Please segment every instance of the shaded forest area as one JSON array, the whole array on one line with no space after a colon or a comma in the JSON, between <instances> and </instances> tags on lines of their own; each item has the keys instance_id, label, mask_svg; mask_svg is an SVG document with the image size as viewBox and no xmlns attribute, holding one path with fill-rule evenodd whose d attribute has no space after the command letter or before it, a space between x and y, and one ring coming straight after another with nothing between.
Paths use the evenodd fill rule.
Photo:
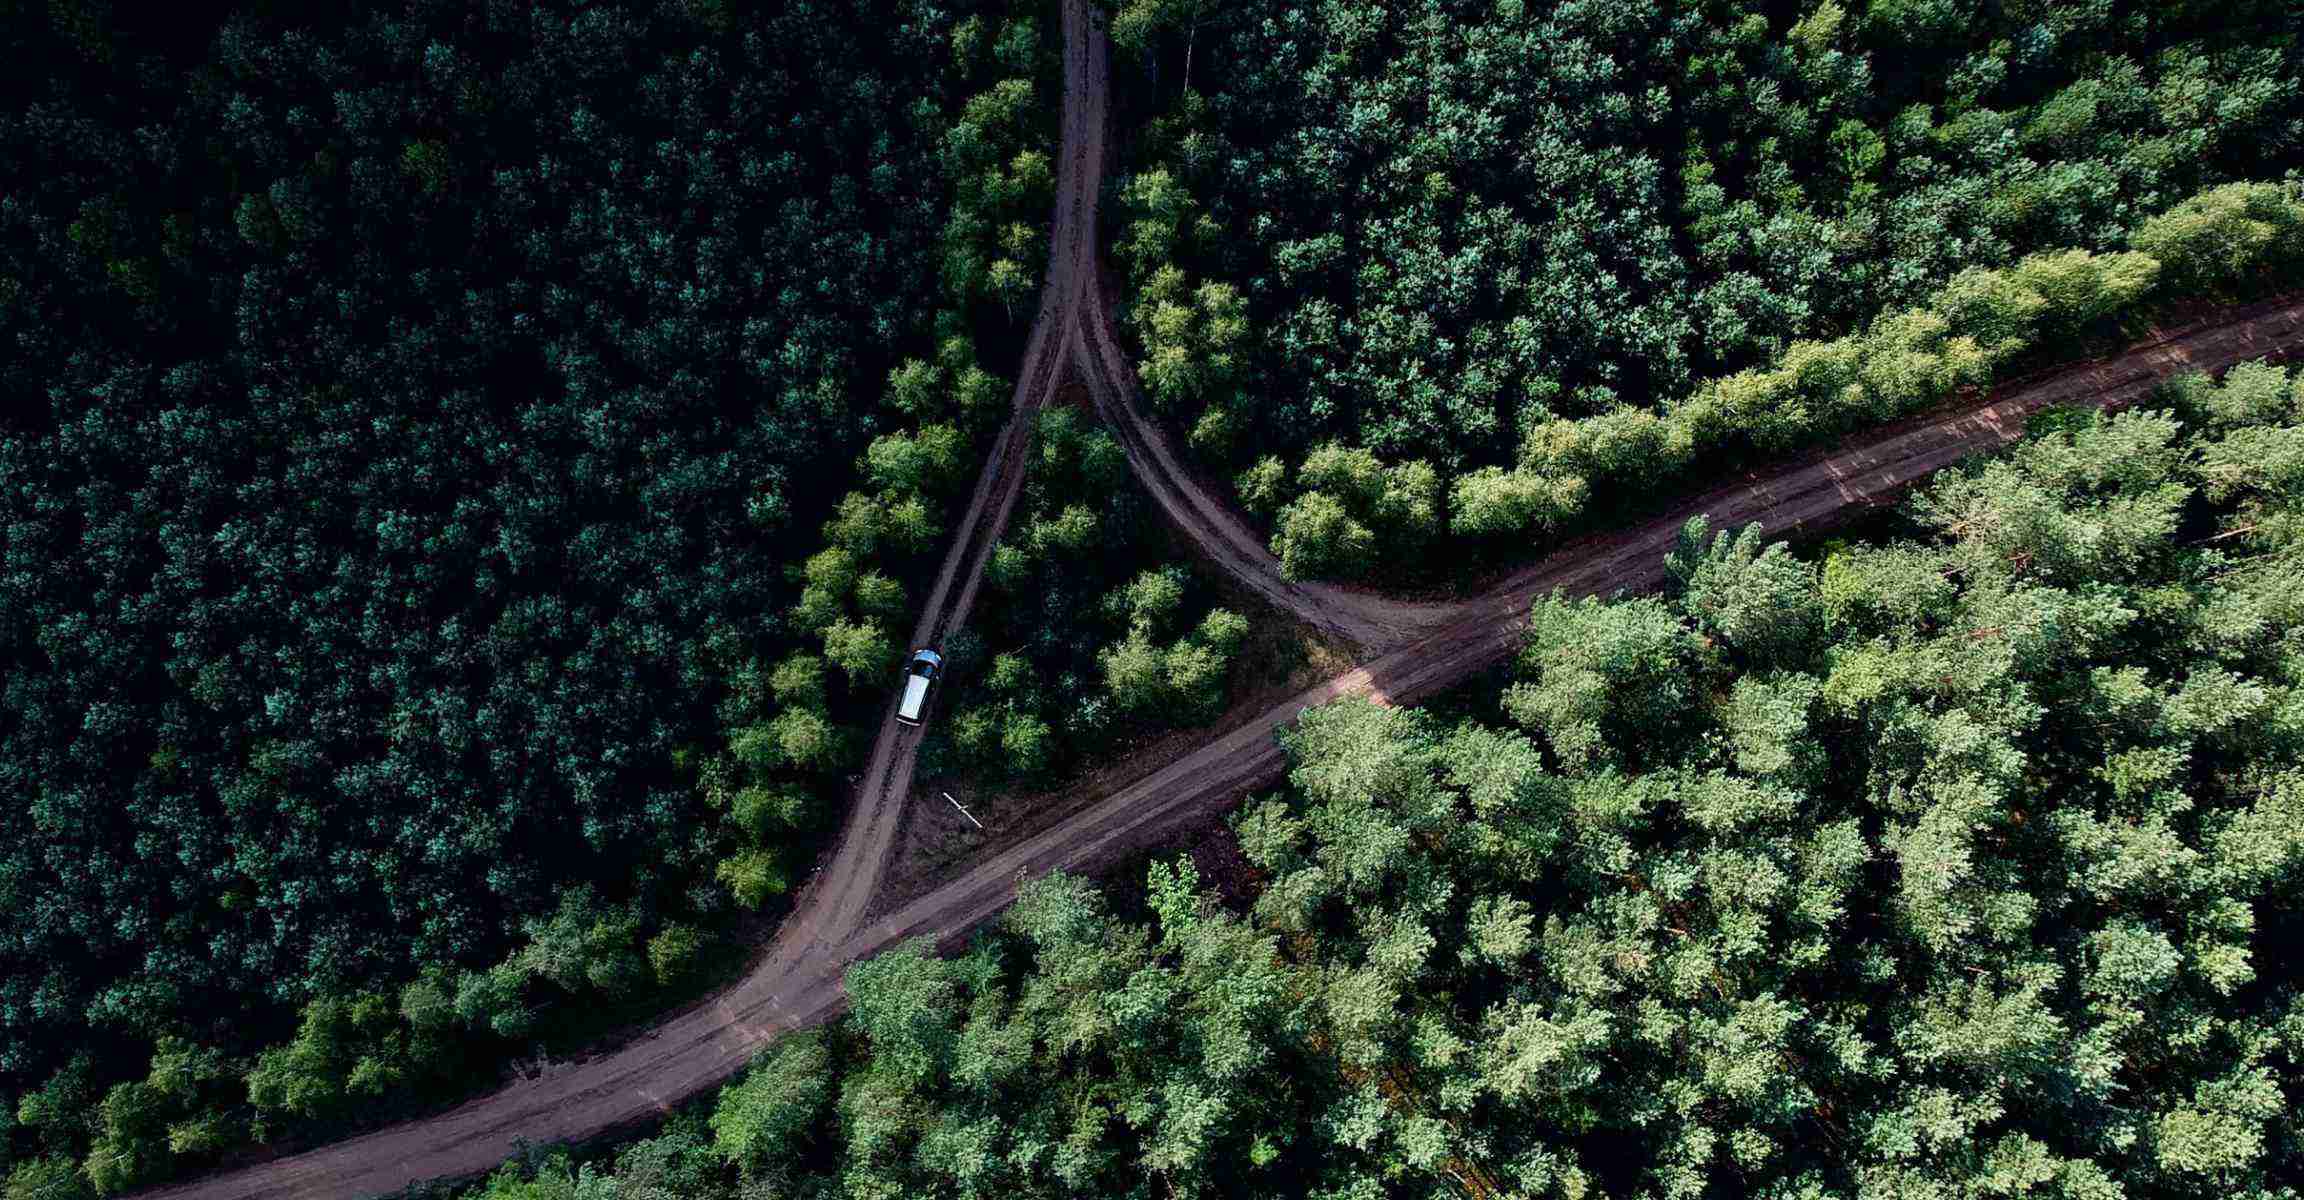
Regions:
<instances>
[{"instance_id":1,"label":"shaded forest area","mask_svg":"<svg viewBox=\"0 0 2304 1200\"><path fill-rule=\"evenodd\" d=\"M2184 377L2136 413L2048 412L2015 448L1939 477L1879 536L1797 555L1746 532L1686 528L1663 597L1539 602L1509 683L1450 698L1451 716L1344 701L1307 712L1284 737L1291 773L1233 822L1261 887L1235 911L1182 862L1153 865L1141 901L1120 912L1084 880L1059 876L1027 884L1000 923L952 960L910 946L850 968L846 1020L780 1039L735 1084L654 1136L585 1162L543 1149L462 1195L469 1200L715 1200L722 1197L1242 1196L1858 1200L2277 1200L2303 1188L2304 1003L2294 960L2304 863L2304 379L2253 364L2216 381Z\"/></svg>"},{"instance_id":2,"label":"shaded forest area","mask_svg":"<svg viewBox=\"0 0 2304 1200\"><path fill-rule=\"evenodd\" d=\"M2145 226L2225 181L2281 182L2304 164L2304 15L2283 2L2045 3L2038 0L1803 0L1796 3L1296 3L1130 0L1114 5L1111 29L1148 119L1123 182L1115 254L1133 283L1126 320L1152 402L1273 529L1273 547L1295 575L1351 578L1510 555L1582 514L1612 511L1618 485L1643 486L1697 458L1761 454L1926 404L2010 361L2066 357L2142 315L2128 300L2227 296L2263 284L2259 273L2201 279L2120 262ZM2013 286L2037 290L2044 320L2015 339L1950 321L1943 295ZM1743 372L1811 341L1826 348L1809 396L1777 395L1740 407L1718 396ZM1875 371L1844 361L1869 340L1905 362Z\"/></svg>"},{"instance_id":3,"label":"shaded forest area","mask_svg":"<svg viewBox=\"0 0 2304 1200\"><path fill-rule=\"evenodd\" d=\"M497 1077L507 1059L593 1036L696 985L719 932L781 893L806 856L892 679L910 583L930 565L975 444L1006 412L1005 356L1044 260L1055 60L1045 15L994 3L402 3L339 7L8 1L0 25L0 505L0 1149L10 1200L124 1190L255 1141L322 1137ZM811 558L851 556L843 592L812 595Z\"/></svg>"}]
</instances>

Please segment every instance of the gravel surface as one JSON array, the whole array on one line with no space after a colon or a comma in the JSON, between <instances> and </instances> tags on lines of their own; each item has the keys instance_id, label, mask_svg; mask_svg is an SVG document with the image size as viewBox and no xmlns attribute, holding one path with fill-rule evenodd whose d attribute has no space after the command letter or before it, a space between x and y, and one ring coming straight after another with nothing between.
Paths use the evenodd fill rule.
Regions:
<instances>
[{"instance_id":1,"label":"gravel surface","mask_svg":"<svg viewBox=\"0 0 2304 1200\"><path fill-rule=\"evenodd\" d=\"M1085 383L1157 503L1211 564L1280 609L1361 648L1367 660L1181 753L1164 742L1163 761L1142 761L1129 781L1056 826L988 852L930 893L874 912L909 797L919 732L886 719L833 855L746 977L622 1046L553 1068L437 1115L149 1194L174 1200L339 1199L396 1191L416 1181L484 1174L512 1155L515 1143L587 1138L646 1122L728 1079L777 1033L838 1015L844 966L911 936L954 942L1010 903L1021 879L1058 869L1086 871L1204 820L1280 774L1285 763L1272 734L1306 707L1351 694L1412 704L1510 656L1532 600L1557 588L1573 596L1646 590L1662 579L1661 559L1687 517L1707 513L1718 528L1757 522L1777 536L1808 532L1896 494L1944 465L2017 437L2028 414L2050 404L2133 404L2168 374L2187 367L2213 370L2304 343L2304 301L2286 300L2240 310L2107 359L2045 375L1982 402L1848 441L1827 455L1712 492L1665 516L1606 537L1588 539L1508 576L1484 595L1455 604L1394 600L1365 590L1285 580L1258 534L1183 462L1158 424L1146 418L1132 370L1112 331L1110 295L1096 263L1096 207L1108 152L1109 45L1083 0L1064 2L1065 83L1060 175L1048 273L1007 426L970 502L914 635L914 645L936 645L967 620L985 562L1018 496L1035 413L1068 381Z\"/></svg>"}]
</instances>

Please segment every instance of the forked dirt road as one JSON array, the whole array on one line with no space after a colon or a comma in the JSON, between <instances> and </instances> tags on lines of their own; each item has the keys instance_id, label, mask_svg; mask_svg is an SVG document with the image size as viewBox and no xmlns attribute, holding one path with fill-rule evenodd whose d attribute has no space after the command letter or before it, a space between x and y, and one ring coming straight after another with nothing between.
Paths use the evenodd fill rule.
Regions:
<instances>
[{"instance_id":1,"label":"forked dirt road","mask_svg":"<svg viewBox=\"0 0 2304 1200\"><path fill-rule=\"evenodd\" d=\"M1034 416L1071 369L1092 389L1144 486L1210 562L1288 613L1360 646L1368 659L1181 756L1159 763L1058 826L989 853L949 882L882 915L872 912L911 787L917 734L886 718L830 864L801 898L770 948L743 980L611 1052L550 1070L436 1116L153 1193L176 1200L337 1200L396 1191L415 1181L482 1174L509 1157L517 1143L583 1138L652 1119L734 1075L774 1035L838 1015L844 967L909 937L956 938L1008 905L1020 879L1059 869L1084 870L1157 840L1277 778L1285 764L1272 734L1306 707L1353 694L1395 704L1417 702L1510 656L1532 600L1557 589L1574 596L1645 590L1662 580L1662 557L1687 517L1708 513L1717 528L1756 523L1788 536L1883 500L1960 457L2013 440L2032 411L2060 403L2133 404L2163 377L2184 368L2214 369L2304 344L2304 300L2257 305L2103 361L2054 373L1976 405L1856 439L1824 456L1706 494L1653 521L1561 550L1470 601L1445 605L1396 601L1357 590L1287 581L1255 532L1196 479L1143 410L1131 369L1112 334L1107 296L1097 273L1095 209L1107 151L1108 44L1081 0L1065 0L1065 109L1050 265L1007 426L965 512L914 635L914 645L935 645L966 621L985 562L1018 496Z\"/></svg>"}]
</instances>

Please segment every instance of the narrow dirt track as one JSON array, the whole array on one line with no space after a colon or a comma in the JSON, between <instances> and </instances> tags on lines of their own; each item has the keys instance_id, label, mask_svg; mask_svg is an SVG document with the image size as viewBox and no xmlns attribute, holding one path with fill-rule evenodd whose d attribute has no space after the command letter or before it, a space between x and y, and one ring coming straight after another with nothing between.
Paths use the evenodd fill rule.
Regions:
<instances>
[{"instance_id":1,"label":"narrow dirt track","mask_svg":"<svg viewBox=\"0 0 2304 1200\"><path fill-rule=\"evenodd\" d=\"M293 1197L332 1200L394 1192L416 1182L480 1174L505 1161L517 1141L544 1142L582 1138L654 1118L733 1074L774 1033L823 1019L843 1004L839 977L881 883L910 793L920 731L895 723L891 701L830 861L802 894L766 952L740 981L611 1052L554 1068L438 1115L148 1194L158 1200L214 1200ZM936 646L966 623L986 564L1020 493L1037 412L1055 395L1071 359L1071 310L1096 270L1095 212L1107 132L1107 51L1078 0L1064 9L1064 81L1057 194L1051 218L1051 256L1007 422L964 510L909 644Z\"/></svg>"},{"instance_id":2,"label":"narrow dirt track","mask_svg":"<svg viewBox=\"0 0 2304 1200\"><path fill-rule=\"evenodd\" d=\"M1100 414L1121 442L1133 472L1152 495L1165 517L1191 540L1204 560L1278 609L1371 652L1448 621L1457 611L1454 605L1393 599L1367 590L1286 578L1264 539L1180 458L1165 427L1149 418L1134 369L1121 349L1112 322L1114 300L1100 271L1083 281L1089 292L1072 307L1069 344L1074 365L1090 389Z\"/></svg>"},{"instance_id":3,"label":"narrow dirt track","mask_svg":"<svg viewBox=\"0 0 2304 1200\"><path fill-rule=\"evenodd\" d=\"M776 1033L833 1018L846 1004L839 982L846 965L910 937L955 940L1011 902L1020 879L1058 869L1090 869L1204 818L1278 776L1285 763L1272 735L1305 707L1356 694L1395 704L1417 702L1508 657L1532 600L1557 589L1575 596L1647 589L1662 579L1661 558L1688 516L1707 513L1721 527L1758 523L1777 535L1816 527L1893 495L1957 458L2013 440L2029 413L2057 403L2131 404L2180 368L2214 369L2304 344L2304 300L2257 306L2098 363L2061 371L1978 405L1855 441L1813 461L1715 491L1636 528L1569 548L1512 575L1483 596L1451 606L1397 601L1357 590L1289 582L1253 531L1186 468L1156 424L1144 417L1133 374L1111 331L1107 295L1096 268L1095 208L1107 150L1108 43L1080 0L1066 0L1063 142L1049 269L1006 429L963 515L913 640L934 645L965 623L985 561L1016 501L1036 410L1050 399L1069 364L1089 386L1148 490L1209 561L1287 612L1375 652L1366 663L1297 695L1191 752L1159 764L1062 825L989 854L942 887L879 916L871 911L910 790L917 735L885 718L856 802L821 880L806 890L770 948L743 980L615 1050L511 1085L440 1115L150 1194L183 1200L343 1198L392 1192L416 1181L485 1173L525 1142L584 1138L649 1120L727 1079Z\"/></svg>"},{"instance_id":4,"label":"narrow dirt track","mask_svg":"<svg viewBox=\"0 0 2304 1200\"><path fill-rule=\"evenodd\" d=\"M1823 528L1867 506L1885 503L1944 466L2018 438L2029 415L2046 407L2079 404L2125 407L2145 398L2160 380L2185 369L2219 371L2234 364L2304 346L2304 300L2292 299L2249 309L2103 361L2064 370L1978 405L1851 444L1813 462L1714 491L1621 534L1563 551L1517 572L1479 598L1454 606L1449 622L1297 695L1192 753L1159 766L1059 827L997 852L949 883L888 915L848 944L847 953L861 958L910 937L950 938L993 916L1012 899L1018 879L1057 870L1085 871L1151 844L1277 779L1286 763L1273 735L1306 708L1351 695L1391 704L1414 704L1503 661L1515 651L1531 604L1556 590L1572 597L1654 589L1664 581L1663 559L1688 518L1705 514L1718 529L1758 524L1773 535L1790 536Z\"/></svg>"}]
</instances>

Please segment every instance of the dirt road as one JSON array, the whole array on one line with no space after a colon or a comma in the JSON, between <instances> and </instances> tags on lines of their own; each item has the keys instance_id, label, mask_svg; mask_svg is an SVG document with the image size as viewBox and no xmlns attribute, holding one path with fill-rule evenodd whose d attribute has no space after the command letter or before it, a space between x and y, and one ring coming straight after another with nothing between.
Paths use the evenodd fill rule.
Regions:
<instances>
[{"instance_id":1,"label":"dirt road","mask_svg":"<svg viewBox=\"0 0 2304 1200\"><path fill-rule=\"evenodd\" d=\"M863 957L908 937L949 937L997 913L1012 899L1017 879L1057 870L1084 871L1157 841L1277 778L1285 763L1273 735L1305 708L1354 694L1393 704L1416 703L1504 660L1515 651L1530 605L1557 589L1573 597L1653 589L1664 580L1663 559L1688 518L1707 514L1716 529L1757 523L1773 535L1792 536L1822 528L1870 505L1892 501L1912 484L1963 457L2006 444L2022 433L2026 416L2045 407L2091 403L2120 408L2145 398L2160 380L2185 369L2220 370L2235 363L2304 347L2304 300L2293 299L2246 309L2100 362L2064 369L1983 403L1860 439L1805 464L1713 491L1635 528L1566 549L1515 573L1478 599L1454 606L1448 621L1294 697L1215 741L1154 769L1061 826L990 855L947 884L882 918L848 946Z\"/></svg>"},{"instance_id":2,"label":"dirt road","mask_svg":"<svg viewBox=\"0 0 2304 1200\"><path fill-rule=\"evenodd\" d=\"M1057 827L990 853L936 890L878 916L870 915L910 787L917 735L886 719L833 858L757 965L737 984L609 1053L558 1067L437 1116L155 1193L178 1200L337 1199L395 1191L414 1181L483 1173L506 1159L516 1142L581 1138L648 1120L727 1079L775 1034L838 1014L844 966L909 937L955 938L1009 904L1020 877L1096 866L1210 814L1277 776L1285 763L1271 735L1305 707L1352 694L1397 704L1418 701L1509 656L1531 600L1556 588L1578 595L1645 589L1661 580L1661 557L1686 517L1705 512L1721 527L1757 522L1776 534L1796 533L1883 499L1960 457L2013 439L2027 414L2051 403L2132 403L2169 372L2188 367L2213 369L2304 343L2304 301L2259 306L2105 361L2057 373L1978 405L1858 439L1814 460L1709 493L1654 521L1562 550L1460 605L1409 604L1350 589L1286 581L1256 534L1188 471L1136 400L1133 374L1112 335L1105 292L1096 272L1095 205L1107 151L1108 48L1080 0L1064 3L1065 105L1051 260L1007 428L971 499L915 633L915 644L935 644L966 621L986 558L1017 496L1033 413L1052 396L1068 365L1090 386L1149 491L1210 561L1285 610L1374 652L1364 664L1303 692L1206 744L1160 764Z\"/></svg>"},{"instance_id":3,"label":"dirt road","mask_svg":"<svg viewBox=\"0 0 2304 1200\"><path fill-rule=\"evenodd\" d=\"M1449 621L1455 606L1393 599L1363 589L1287 579L1263 538L1180 458L1165 427L1148 418L1135 371L1122 350L1113 325L1114 299L1100 271L1085 279L1088 290L1072 308L1069 347L1075 367L1093 395L1100 415L1122 443L1132 470L1173 525L1188 536L1208 564L1257 594L1268 603L1370 652Z\"/></svg>"},{"instance_id":4,"label":"dirt road","mask_svg":"<svg viewBox=\"0 0 2304 1200\"><path fill-rule=\"evenodd\" d=\"M802 894L768 950L741 981L609 1054L556 1068L435 1116L150 1194L180 1200L306 1197L333 1200L392 1192L419 1181L481 1173L503 1162L517 1140L541 1142L578 1138L652 1118L728 1077L776 1032L821 1020L843 1003L838 981L881 882L911 789L920 731L894 722L892 699L830 861ZM1090 26L1085 5L1075 0L1063 9L1064 81L1057 194L1050 226L1051 258L1006 424L975 487L913 633L910 646L937 646L967 622L984 569L1021 491L1036 413L1054 396L1074 355L1072 310L1093 288L1097 257L1095 212L1107 140L1108 54L1102 34Z\"/></svg>"}]
</instances>

